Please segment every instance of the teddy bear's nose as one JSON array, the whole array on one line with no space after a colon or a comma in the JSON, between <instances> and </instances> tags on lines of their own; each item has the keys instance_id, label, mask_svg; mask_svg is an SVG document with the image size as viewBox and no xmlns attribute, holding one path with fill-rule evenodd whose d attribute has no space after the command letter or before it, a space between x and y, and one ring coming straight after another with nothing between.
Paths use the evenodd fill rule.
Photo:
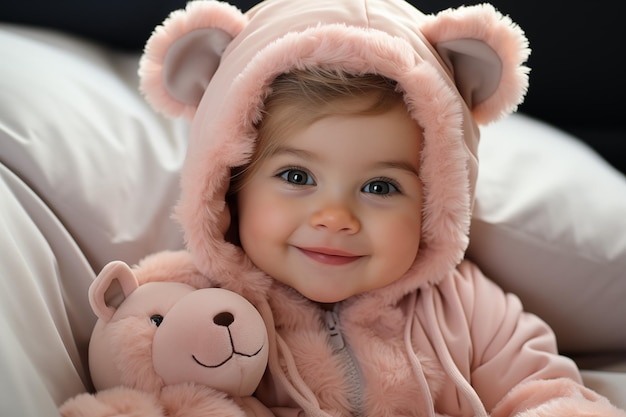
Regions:
<instances>
[{"instance_id":1,"label":"teddy bear's nose","mask_svg":"<svg viewBox=\"0 0 626 417\"><path fill-rule=\"evenodd\" d=\"M234 316L229 312L221 312L214 316L213 320L216 325L227 327L234 322Z\"/></svg>"}]
</instances>

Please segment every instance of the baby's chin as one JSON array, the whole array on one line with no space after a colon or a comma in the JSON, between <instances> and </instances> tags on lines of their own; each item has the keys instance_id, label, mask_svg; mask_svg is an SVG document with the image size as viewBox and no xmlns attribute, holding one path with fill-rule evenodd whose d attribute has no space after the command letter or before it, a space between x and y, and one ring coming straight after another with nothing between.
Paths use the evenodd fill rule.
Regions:
<instances>
[{"instance_id":1,"label":"baby's chin","mask_svg":"<svg viewBox=\"0 0 626 417\"><path fill-rule=\"evenodd\" d=\"M331 307L335 304L345 300L349 298L349 296L345 296L341 297L329 295L321 295L315 294L311 295L298 291L302 295L306 298L323 306Z\"/></svg>"},{"instance_id":2,"label":"baby's chin","mask_svg":"<svg viewBox=\"0 0 626 417\"><path fill-rule=\"evenodd\" d=\"M306 298L323 306L330 306L348 299L355 295L365 292L366 291L357 291L343 290L335 288L327 288L323 290L314 290L305 288L299 289L295 288L299 293Z\"/></svg>"}]
</instances>

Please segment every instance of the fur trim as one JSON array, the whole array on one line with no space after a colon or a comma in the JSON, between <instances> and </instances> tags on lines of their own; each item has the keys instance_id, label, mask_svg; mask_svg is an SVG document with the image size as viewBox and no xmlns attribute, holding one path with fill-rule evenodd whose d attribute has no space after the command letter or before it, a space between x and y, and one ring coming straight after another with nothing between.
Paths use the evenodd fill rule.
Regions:
<instances>
[{"instance_id":1,"label":"fur trim","mask_svg":"<svg viewBox=\"0 0 626 417\"><path fill-rule=\"evenodd\" d=\"M280 373L286 375L290 378L289 383L300 388L311 392L322 407L338 410L342 410L342 415L350 415L349 392L349 387L341 370L345 369L347 363L331 353L333 350L328 339L328 333L323 325L324 320L319 309L311 302L300 296L294 291L280 284L275 284L272 288L273 297L269 300L278 332L289 348L288 352L280 349L270 361L269 366L275 376ZM288 363L297 363L297 371L294 376L294 368L289 369ZM303 388L299 381L304 381L307 385Z\"/></svg>"},{"instance_id":2,"label":"fur trim","mask_svg":"<svg viewBox=\"0 0 626 417\"><path fill-rule=\"evenodd\" d=\"M214 269L212 275L208 276L201 273L196 266L195 261L190 252L185 250L173 251L164 251L149 255L139 261L137 265L133 267L133 271L140 285L150 282L178 282L187 284L195 288L220 287L236 292L257 306L266 293L266 286L270 284L268 278L262 273L250 266L248 268L238 267L237 272L231 271L226 275L217 276Z\"/></svg>"},{"instance_id":3,"label":"fur trim","mask_svg":"<svg viewBox=\"0 0 626 417\"><path fill-rule=\"evenodd\" d=\"M231 221L224 200L231 167L246 163L253 149L254 123L259 118L261 105L271 80L282 72L316 66L346 70L353 73L374 72L396 80L404 91L410 112L424 129L425 141L422 170L425 187L424 257L433 266L414 268L422 282L439 280L460 261L467 244L470 209L470 182L468 178L468 157L463 136L473 134L472 124L467 132L463 126L464 114L458 94L441 76L442 70L416 56L412 47L404 40L373 29L367 30L338 24L312 27L300 33L289 33L260 51L233 83L232 89L237 95L224 98L219 123L210 123L203 118L196 118L192 127L192 146L195 151L190 153L183 169L181 199L176 208L177 217L186 232L187 244L197 260L199 268L207 274L229 276L233 270L239 271L247 259L240 248L224 241L225 226ZM390 303L420 285L413 278L410 282L397 283L398 291L388 295ZM206 137L219 138L219 145L209 141ZM206 112L202 102L198 114Z\"/></svg>"},{"instance_id":4,"label":"fur trim","mask_svg":"<svg viewBox=\"0 0 626 417\"><path fill-rule=\"evenodd\" d=\"M413 350L417 355L424 378L428 383L426 388L416 381L415 368L406 365L410 362L404 341L404 333L407 319L402 309L397 306L379 305L372 310L373 306L356 303L342 312L344 332L351 334L347 341L359 358L368 358L360 362L360 367L367 384L365 390L365 407L371 416L412 415L416 409L426 409L429 400L424 397L425 393L433 398L437 397L446 380L445 373L434 352L429 350L423 345L419 346L413 345ZM384 378L379 377L381 372L388 376ZM370 311L377 311L376 316L372 315Z\"/></svg>"},{"instance_id":5,"label":"fur trim","mask_svg":"<svg viewBox=\"0 0 626 417\"><path fill-rule=\"evenodd\" d=\"M421 172L425 190L423 242L413 267L406 277L387 287L381 296L390 304L421 285L438 282L460 262L467 247L470 215L477 169L476 152L478 133L475 120L485 123L513 110L522 99L527 86L527 69L521 65L529 53L523 31L489 5L463 7L428 17L404 2L371 0L365 4L353 3L349 7L361 8L362 13L345 14L347 8L328 5L308 7L283 0L267 0L244 15L231 6L214 1L192 1L184 11L174 12L156 32L148 43L140 71L145 92L156 106L193 117L189 150L181 175L181 197L175 209L176 216L183 228L187 245L199 269L222 286L234 285L253 293L264 294L272 279L249 273L255 269L241 249L224 240L232 219L225 198L229 184L230 168L245 164L253 151L256 134L253 126L261 117L263 100L273 79L283 72L317 66L357 73L377 73L396 80L403 91L411 114L423 128L425 140ZM162 81L163 63L170 47L186 34L206 27L218 27L236 37L223 54L220 64L197 108L182 105L166 95ZM440 42L469 38L480 40L496 51L503 64L503 77L495 93L470 110L464 103L449 71L432 46Z\"/></svg>"},{"instance_id":6,"label":"fur trim","mask_svg":"<svg viewBox=\"0 0 626 417\"><path fill-rule=\"evenodd\" d=\"M179 282L187 284L195 288L201 288L213 286L211 280L199 272L195 265L190 253L184 250L178 251L164 251L149 255L139 261L138 265L132 268L140 285L149 282Z\"/></svg>"},{"instance_id":7,"label":"fur trim","mask_svg":"<svg viewBox=\"0 0 626 417\"><path fill-rule=\"evenodd\" d=\"M185 240L198 268L218 285L239 292L230 285L245 290L244 297L263 297L272 280L257 272L241 249L225 240L231 222L230 211L225 200L231 168L245 164L254 150L256 134L254 124L261 118L263 101L273 78L286 71L318 66L356 73L377 73L396 80L404 93L411 114L424 129L421 176L425 190L423 242L413 267L406 276L373 296L391 303L420 286L440 281L460 262L466 249L477 166L476 154L479 135L475 120L485 123L513 110L521 100L527 87L527 69L521 66L529 51L522 30L488 5L464 7L429 17L402 1L374 0L343 5L327 0L322 4L295 3L287 0L267 0L243 15L231 6L214 1L192 1L184 11L174 12L154 34L148 44L141 64L142 88L157 108L192 117L189 151L181 175L181 197L174 212L185 233ZM192 31L214 26L236 37L224 52L198 107L181 104L168 95L162 80L163 64L172 45ZM484 41L499 55L504 65L503 78L494 94L470 110L464 102L448 68L436 51L436 43L469 38Z\"/></svg>"}]
</instances>

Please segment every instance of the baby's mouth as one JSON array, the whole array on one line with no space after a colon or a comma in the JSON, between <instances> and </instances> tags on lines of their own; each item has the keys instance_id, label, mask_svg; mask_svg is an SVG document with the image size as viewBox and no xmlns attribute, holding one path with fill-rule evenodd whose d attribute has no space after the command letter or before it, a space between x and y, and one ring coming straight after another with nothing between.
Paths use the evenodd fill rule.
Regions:
<instances>
[{"instance_id":1,"label":"baby's mouth","mask_svg":"<svg viewBox=\"0 0 626 417\"><path fill-rule=\"evenodd\" d=\"M328 248L309 248L297 247L301 252L308 257L317 262L328 265L346 265L359 260L361 256L346 252L345 251Z\"/></svg>"}]
</instances>

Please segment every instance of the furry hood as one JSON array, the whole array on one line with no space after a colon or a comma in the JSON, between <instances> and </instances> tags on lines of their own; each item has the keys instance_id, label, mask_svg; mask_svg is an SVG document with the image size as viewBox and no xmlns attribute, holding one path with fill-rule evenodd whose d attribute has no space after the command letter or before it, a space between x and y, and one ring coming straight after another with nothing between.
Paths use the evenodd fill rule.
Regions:
<instances>
[{"instance_id":1,"label":"furry hood","mask_svg":"<svg viewBox=\"0 0 626 417\"><path fill-rule=\"evenodd\" d=\"M174 12L151 36L140 64L141 89L154 108L170 116L183 116L191 121L189 149L181 175L181 196L175 211L198 268L206 275L224 277L221 285L249 296L266 293L271 280L261 274L241 274L242 270L254 269L242 249L223 239L230 224L230 213L225 201L231 168L245 164L254 150L256 134L253 125L261 116L261 107L269 85L276 76L291 70L317 66L355 73L375 72L398 82L412 116L425 130L420 176L424 186L422 246L410 271L401 279L382 289L371 291L385 303L393 303L407 293L421 286L438 282L460 262L467 246L473 195L477 172L478 125L491 122L515 110L526 92L528 69L523 65L530 52L523 32L509 19L487 4L446 10L435 15L425 15L402 0L266 0L244 14L229 4L212 0L197 0L189 3L186 9Z\"/></svg>"}]
</instances>

